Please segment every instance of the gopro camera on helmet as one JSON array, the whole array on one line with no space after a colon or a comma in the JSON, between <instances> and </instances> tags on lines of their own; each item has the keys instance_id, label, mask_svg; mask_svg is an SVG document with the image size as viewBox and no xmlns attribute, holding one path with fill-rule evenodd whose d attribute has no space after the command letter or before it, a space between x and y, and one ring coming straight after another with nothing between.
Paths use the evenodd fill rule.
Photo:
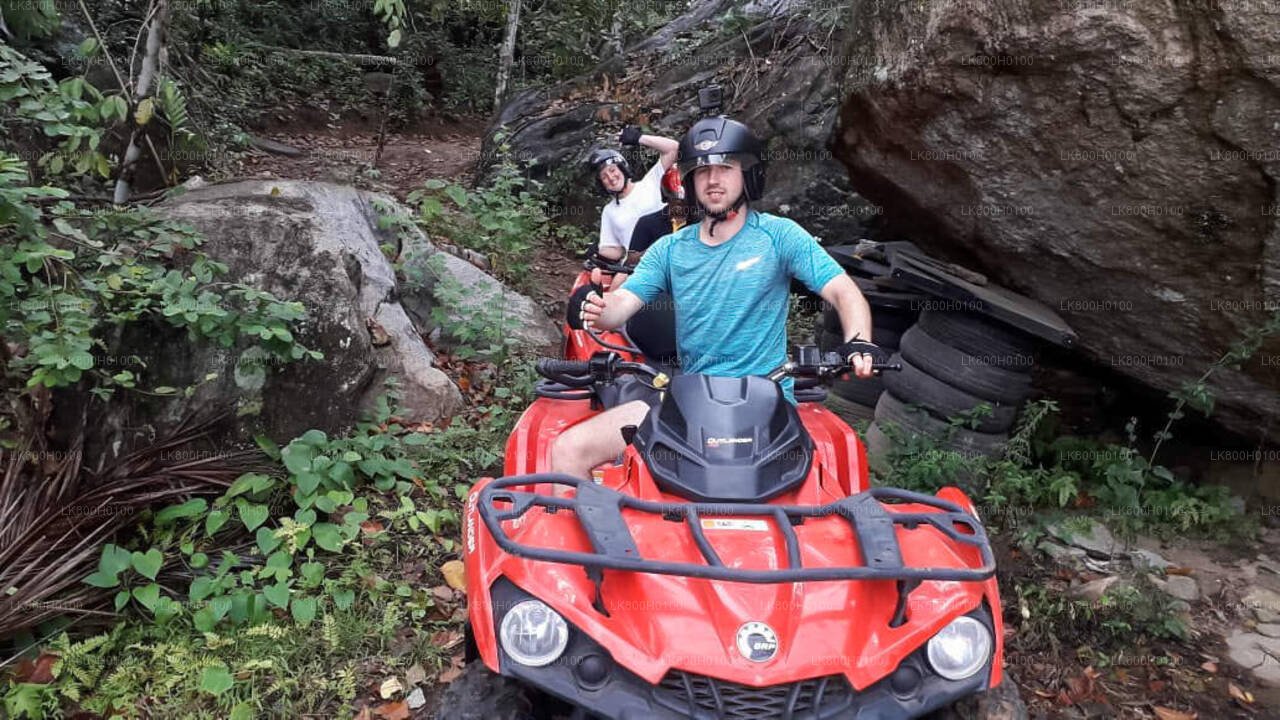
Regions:
<instances>
[{"instance_id":1,"label":"gopro camera on helmet","mask_svg":"<svg viewBox=\"0 0 1280 720\"><path fill-rule=\"evenodd\" d=\"M698 94L699 108L706 115L712 115L718 113L722 104L722 88L718 85L710 85L699 90Z\"/></svg>"}]
</instances>

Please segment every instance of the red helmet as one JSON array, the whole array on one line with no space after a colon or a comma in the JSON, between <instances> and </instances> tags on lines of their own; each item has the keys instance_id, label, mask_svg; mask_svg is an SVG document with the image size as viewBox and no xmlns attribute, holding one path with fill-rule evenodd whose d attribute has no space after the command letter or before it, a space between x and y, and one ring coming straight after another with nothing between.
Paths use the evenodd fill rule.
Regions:
<instances>
[{"instance_id":1,"label":"red helmet","mask_svg":"<svg viewBox=\"0 0 1280 720\"><path fill-rule=\"evenodd\" d=\"M661 184L662 194L665 199L685 199L685 194L679 169L674 165L665 171Z\"/></svg>"}]
</instances>

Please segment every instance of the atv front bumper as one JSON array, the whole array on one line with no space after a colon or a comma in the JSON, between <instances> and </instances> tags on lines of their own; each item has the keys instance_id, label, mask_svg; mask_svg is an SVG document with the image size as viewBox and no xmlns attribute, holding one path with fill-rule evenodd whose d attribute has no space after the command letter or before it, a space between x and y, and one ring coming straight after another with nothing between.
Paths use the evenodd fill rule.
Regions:
<instances>
[{"instance_id":1,"label":"atv front bumper","mask_svg":"<svg viewBox=\"0 0 1280 720\"><path fill-rule=\"evenodd\" d=\"M614 662L608 651L571 624L569 644L559 659L544 667L528 667L515 662L498 646L501 673L561 699L595 717L617 720L896 720L916 718L986 689L990 685L991 664L965 681L950 681L934 673L925 659L923 647L905 658L891 674L859 692L840 674L763 687L747 686L674 669L655 686ZM532 597L504 578L492 585L495 628L500 625L504 610ZM992 621L989 611L983 606L970 614L991 629Z\"/></svg>"}]
</instances>

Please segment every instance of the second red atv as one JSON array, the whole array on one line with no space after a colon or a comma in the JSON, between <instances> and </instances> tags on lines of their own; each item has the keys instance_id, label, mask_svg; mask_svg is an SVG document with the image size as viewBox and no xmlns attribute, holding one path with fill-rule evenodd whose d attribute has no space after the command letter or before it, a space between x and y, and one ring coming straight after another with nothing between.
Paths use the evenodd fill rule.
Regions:
<instances>
[{"instance_id":1,"label":"second red atv","mask_svg":"<svg viewBox=\"0 0 1280 720\"><path fill-rule=\"evenodd\" d=\"M869 486L864 446L852 430L820 404L824 384L850 370L837 356L809 346L767 377L726 378L689 374L669 378L658 369L604 352L582 362L544 359L537 368L546 380L510 438L505 478L479 480L467 499L463 523L468 600L468 668L445 692L437 717L444 720L525 720L529 718L875 720L923 717L1025 718L1025 710L1002 674L1002 620L992 550L970 500L954 486L932 495ZM628 449L593 482L544 472L551 442L565 428L645 390L662 397L640 426L626 429ZM787 402L777 380L796 377L798 406ZM629 377L635 391L618 385Z\"/></svg>"},{"instance_id":2,"label":"second red atv","mask_svg":"<svg viewBox=\"0 0 1280 720\"><path fill-rule=\"evenodd\" d=\"M617 276L633 273L636 265L613 261L598 255L591 255L584 261L584 270L577 276L569 298L564 329L564 359L586 361L600 351L615 351L626 361L647 360L658 366L668 366L674 363L676 352L675 344L674 311L668 296L664 295L644 307L621 328L609 331L598 331L583 325L579 314L583 300L590 291L601 293L614 289ZM599 268L602 272L603 284L595 286L591 280L592 270Z\"/></svg>"}]
</instances>

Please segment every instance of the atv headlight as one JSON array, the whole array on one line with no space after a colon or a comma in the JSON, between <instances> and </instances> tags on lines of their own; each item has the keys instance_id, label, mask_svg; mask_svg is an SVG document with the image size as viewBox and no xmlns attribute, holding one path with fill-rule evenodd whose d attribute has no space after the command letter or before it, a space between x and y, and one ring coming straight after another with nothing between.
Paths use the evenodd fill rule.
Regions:
<instances>
[{"instance_id":1,"label":"atv headlight","mask_svg":"<svg viewBox=\"0 0 1280 720\"><path fill-rule=\"evenodd\" d=\"M544 603L535 599L519 602L503 617L500 627L500 637L503 649L517 662L525 666L540 667L555 661L565 650L568 640L568 626L562 617Z\"/></svg>"},{"instance_id":2,"label":"atv headlight","mask_svg":"<svg viewBox=\"0 0 1280 720\"><path fill-rule=\"evenodd\" d=\"M973 675L985 666L992 652L992 635L983 623L969 616L961 616L954 620L929 640L927 647L928 662L938 674L949 680L963 680Z\"/></svg>"}]
</instances>

